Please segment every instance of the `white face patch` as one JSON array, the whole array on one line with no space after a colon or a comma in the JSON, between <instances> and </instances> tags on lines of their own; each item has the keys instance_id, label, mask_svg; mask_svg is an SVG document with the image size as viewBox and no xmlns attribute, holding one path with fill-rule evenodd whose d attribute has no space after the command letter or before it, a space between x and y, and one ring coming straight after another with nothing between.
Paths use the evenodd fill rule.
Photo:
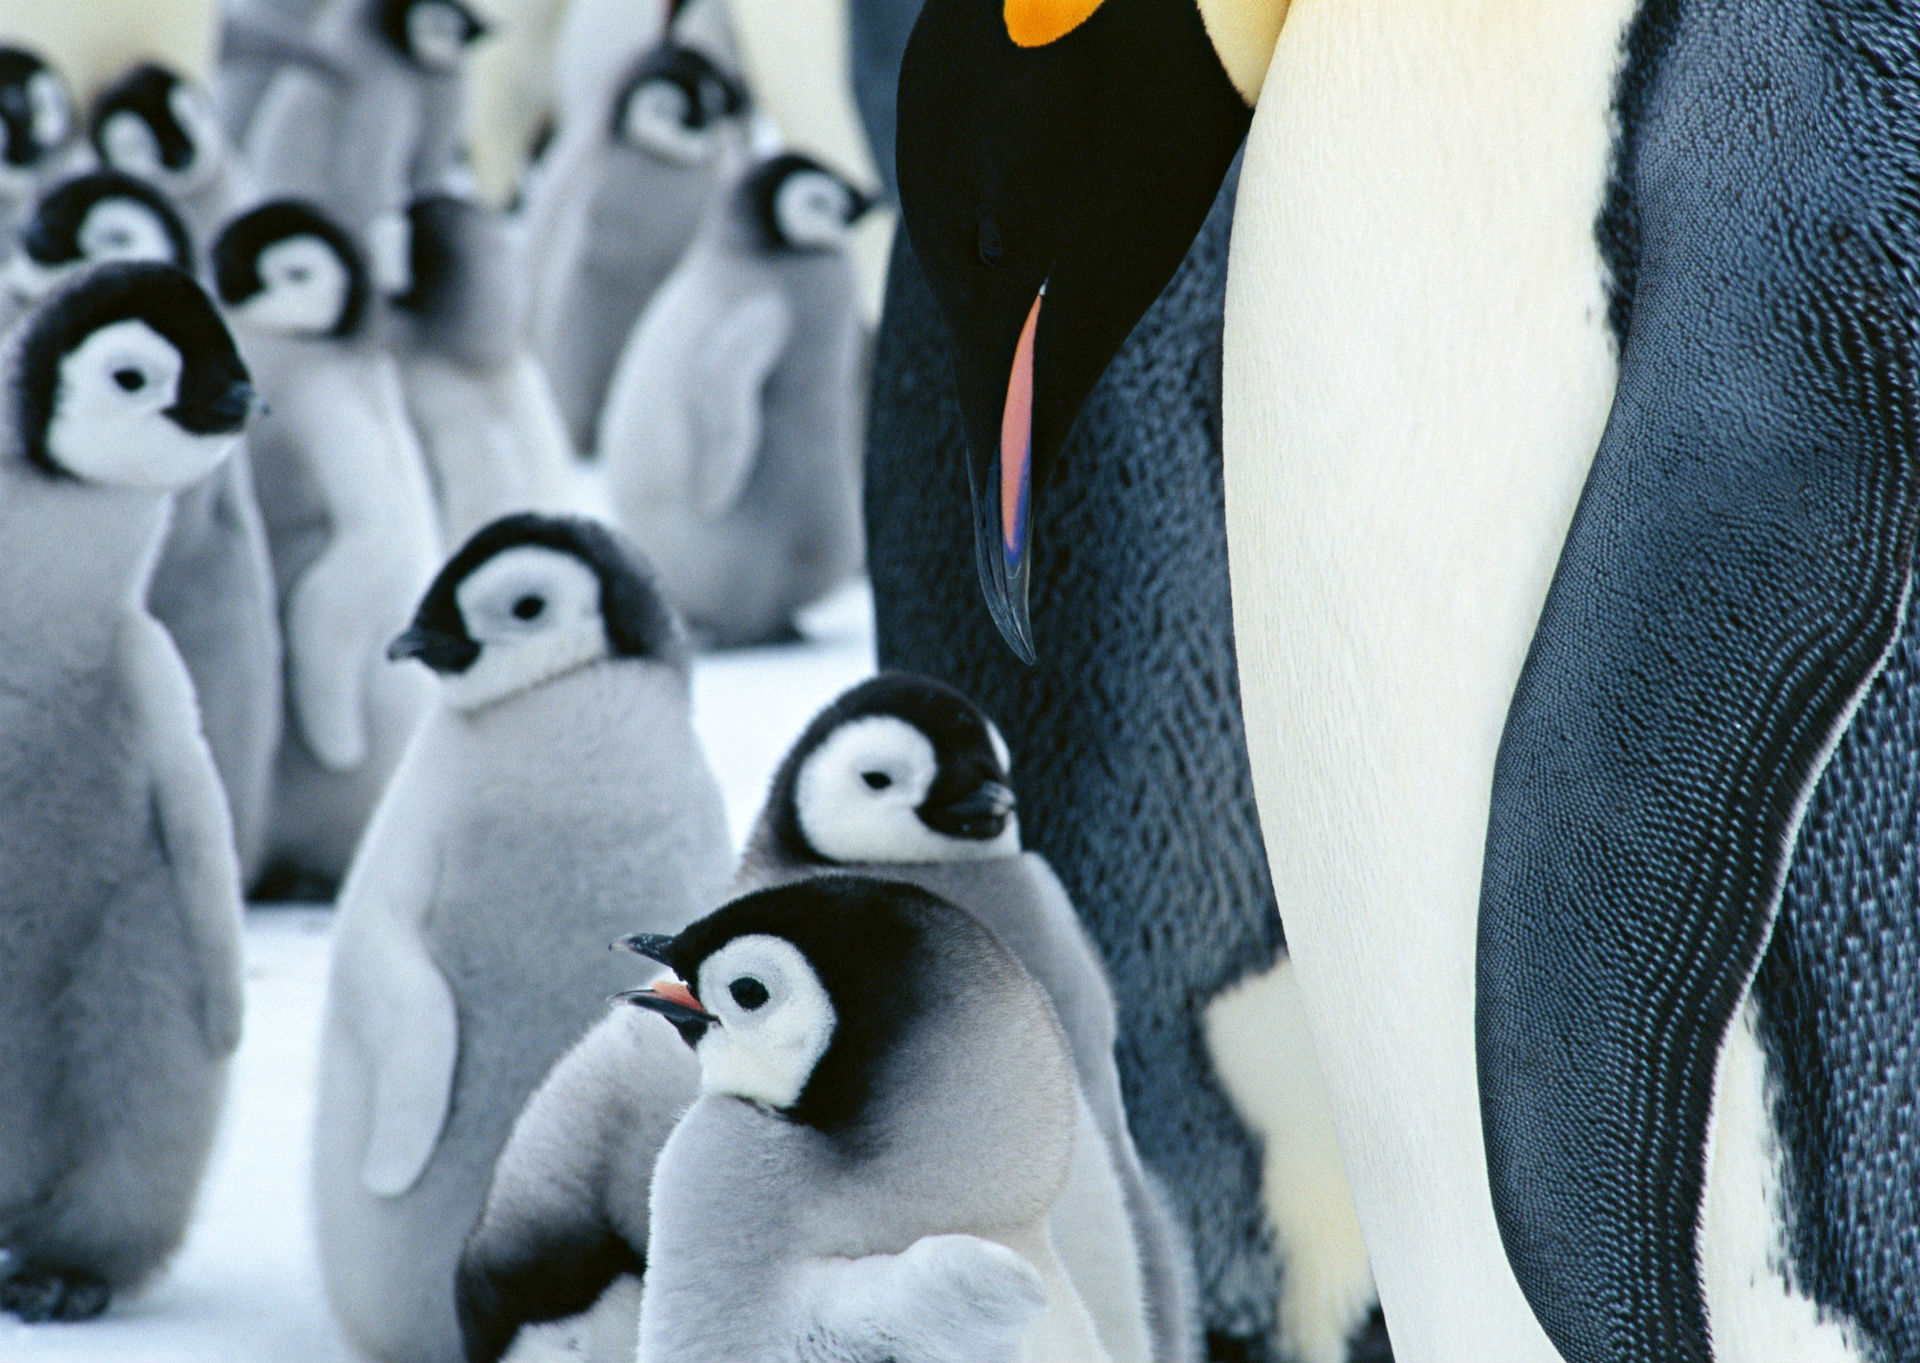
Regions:
<instances>
[{"instance_id":1,"label":"white face patch","mask_svg":"<svg viewBox=\"0 0 1920 1363\"><path fill-rule=\"evenodd\" d=\"M599 578L587 565L568 553L528 544L503 551L476 568L456 589L455 597L468 633L482 652L464 672L442 677L448 702L461 709L472 710L608 656L609 650L601 609Z\"/></svg>"},{"instance_id":2,"label":"white face patch","mask_svg":"<svg viewBox=\"0 0 1920 1363\"><path fill-rule=\"evenodd\" d=\"M774 215L782 233L794 246L819 249L840 247L846 242L853 203L848 187L823 172L802 170L789 176L774 194Z\"/></svg>"},{"instance_id":3,"label":"white face patch","mask_svg":"<svg viewBox=\"0 0 1920 1363\"><path fill-rule=\"evenodd\" d=\"M697 128L688 126L693 112L686 91L674 81L659 79L642 82L629 96L619 130L622 142L674 164L695 165L709 163L718 151L718 136L715 124Z\"/></svg>"},{"instance_id":4,"label":"white face patch","mask_svg":"<svg viewBox=\"0 0 1920 1363\"><path fill-rule=\"evenodd\" d=\"M121 110L108 117L100 128L100 140L106 162L118 170L148 178L157 178L165 174L159 143L148 122L130 110Z\"/></svg>"},{"instance_id":5,"label":"white face patch","mask_svg":"<svg viewBox=\"0 0 1920 1363\"><path fill-rule=\"evenodd\" d=\"M435 0L421 0L409 10L406 20L407 39L413 56L422 65L437 71L450 71L458 66L466 41L466 23L459 10Z\"/></svg>"},{"instance_id":6,"label":"white face patch","mask_svg":"<svg viewBox=\"0 0 1920 1363\"><path fill-rule=\"evenodd\" d=\"M705 1093L737 1097L780 1110L794 1105L829 1044L836 1024L836 1013L822 983L802 953L790 942L768 934L741 937L713 954L700 968L695 991L704 1007L719 1018L718 1025L710 1026L696 1046Z\"/></svg>"},{"instance_id":7,"label":"white face patch","mask_svg":"<svg viewBox=\"0 0 1920 1363\"><path fill-rule=\"evenodd\" d=\"M54 147L67 140L72 124L71 108L64 85L52 72L40 71L29 78L26 89L31 110L35 140L43 147Z\"/></svg>"},{"instance_id":8,"label":"white face patch","mask_svg":"<svg viewBox=\"0 0 1920 1363\"><path fill-rule=\"evenodd\" d=\"M230 310L236 321L258 330L284 334L325 335L337 326L347 303L351 282L347 267L327 242L315 235L297 235L274 243L261 250L256 266L262 285L260 290Z\"/></svg>"},{"instance_id":9,"label":"white face patch","mask_svg":"<svg viewBox=\"0 0 1920 1363\"><path fill-rule=\"evenodd\" d=\"M204 478L235 447L239 434L202 436L184 430L166 413L176 402L183 365L177 348L142 321L125 320L95 330L61 362L46 440L47 452L60 467L89 482L154 490L174 490Z\"/></svg>"},{"instance_id":10,"label":"white face patch","mask_svg":"<svg viewBox=\"0 0 1920 1363\"><path fill-rule=\"evenodd\" d=\"M88 209L78 228L76 239L80 253L88 262L138 261L175 264L173 242L162 219L147 205L133 199L110 197L100 200Z\"/></svg>"},{"instance_id":11,"label":"white face patch","mask_svg":"<svg viewBox=\"0 0 1920 1363\"><path fill-rule=\"evenodd\" d=\"M926 735L903 719L886 715L871 715L852 720L832 732L803 762L794 785L795 815L804 839L822 856L843 864L903 864L991 859L1019 853L1018 821L1011 815L1000 835L990 840L951 837L928 826L918 812L939 772L935 749Z\"/></svg>"}]
</instances>

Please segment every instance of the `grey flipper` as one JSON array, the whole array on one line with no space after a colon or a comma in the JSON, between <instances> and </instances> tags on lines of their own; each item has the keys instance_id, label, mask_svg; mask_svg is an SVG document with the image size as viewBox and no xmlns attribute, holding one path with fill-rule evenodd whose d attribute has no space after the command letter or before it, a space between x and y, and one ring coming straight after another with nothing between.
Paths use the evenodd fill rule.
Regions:
<instances>
[{"instance_id":1,"label":"grey flipper","mask_svg":"<svg viewBox=\"0 0 1920 1363\"><path fill-rule=\"evenodd\" d=\"M1920 512L1920 395L1914 321L1920 314L1920 143L1911 114L1920 64L1920 18L1889 8L1834 2L1812 14L1705 1L1649 6L1631 30L1622 93L1623 148L1602 232L1620 285L1613 318L1623 339L1619 391L1511 710L1494 783L1479 942L1477 1022L1482 1106L1495 1211L1515 1274L1548 1332L1570 1360L1704 1360L1712 1358L1700 1232L1717 1059L1772 932L1805 802L1902 627ZM1910 1107L1876 1153L1902 1161L1913 1137Z\"/></svg>"}]
</instances>

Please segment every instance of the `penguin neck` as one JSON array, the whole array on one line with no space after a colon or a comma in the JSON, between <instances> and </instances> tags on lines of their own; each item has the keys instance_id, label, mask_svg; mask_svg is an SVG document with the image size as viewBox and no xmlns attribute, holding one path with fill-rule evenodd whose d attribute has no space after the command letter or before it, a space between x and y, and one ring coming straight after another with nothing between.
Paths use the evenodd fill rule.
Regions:
<instances>
[{"instance_id":1,"label":"penguin neck","mask_svg":"<svg viewBox=\"0 0 1920 1363\"><path fill-rule=\"evenodd\" d=\"M1257 104L1278 39L1292 0L1195 0L1214 50L1234 87L1250 108Z\"/></svg>"},{"instance_id":2,"label":"penguin neck","mask_svg":"<svg viewBox=\"0 0 1920 1363\"><path fill-rule=\"evenodd\" d=\"M170 519L172 498L164 492L89 484L17 464L0 478L0 543L5 543L9 574L31 589L10 595L0 607L0 634L15 641L34 639L30 653L39 667L51 658L90 665L106 658L129 612L144 610L144 600Z\"/></svg>"}]
</instances>

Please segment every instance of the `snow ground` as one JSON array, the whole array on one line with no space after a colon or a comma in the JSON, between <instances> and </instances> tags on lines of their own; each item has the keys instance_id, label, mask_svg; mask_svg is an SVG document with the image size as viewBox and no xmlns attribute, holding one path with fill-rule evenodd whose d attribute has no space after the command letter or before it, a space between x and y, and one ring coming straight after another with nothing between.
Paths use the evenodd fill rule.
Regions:
<instances>
[{"instance_id":1,"label":"snow ground","mask_svg":"<svg viewBox=\"0 0 1920 1363\"><path fill-rule=\"evenodd\" d=\"M194 1225L170 1272L141 1297L115 1303L104 1317L81 1324L27 1325L0 1315L0 1360L10 1363L347 1363L355 1357L329 1320L311 1240L307 1167L319 1029L331 925L326 909L277 907L250 910L246 927L246 1031L232 1071L227 1110ZM812 713L874 667L870 597L858 588L822 604L805 622L807 644L708 656L695 666L695 721L724 793L736 844L756 814L774 765Z\"/></svg>"}]
</instances>

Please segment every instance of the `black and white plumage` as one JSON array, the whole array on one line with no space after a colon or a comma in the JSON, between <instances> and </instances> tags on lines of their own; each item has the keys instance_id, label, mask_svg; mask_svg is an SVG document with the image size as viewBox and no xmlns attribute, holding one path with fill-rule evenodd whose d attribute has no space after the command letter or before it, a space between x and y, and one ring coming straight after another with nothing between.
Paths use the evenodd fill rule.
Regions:
<instances>
[{"instance_id":1,"label":"black and white plumage","mask_svg":"<svg viewBox=\"0 0 1920 1363\"><path fill-rule=\"evenodd\" d=\"M216 286L271 409L250 434L249 449L275 575L285 647L286 708L267 857L269 874L328 885L343 875L367 819L429 698L428 682L413 670L388 667L383 653L440 561L435 513L419 445L408 418L395 364L370 333L371 284L360 251L340 227L308 205L274 200L233 221L213 248Z\"/></svg>"},{"instance_id":2,"label":"black and white plumage","mask_svg":"<svg viewBox=\"0 0 1920 1363\"><path fill-rule=\"evenodd\" d=\"M672 937L642 936L632 944L682 977L625 996L671 1020L700 1060L701 1095L665 1143L655 1169L637 1358L1105 1358L1093 1326L1049 1242L1045 1219L1067 1180L1075 1129L1072 1059L1046 994L1001 943L965 911L903 883L831 875L739 898Z\"/></svg>"},{"instance_id":3,"label":"black and white plumage","mask_svg":"<svg viewBox=\"0 0 1920 1363\"><path fill-rule=\"evenodd\" d=\"M1022 850L1004 738L972 702L942 684L912 674L885 673L844 693L809 725L780 766L734 883L738 893L817 874L845 872L911 882L969 911L999 937L1046 989L1068 1037L1082 1094L1091 1109L1103 1158L1094 1180L1114 1183L1124 1200L1127 1221L1120 1243L1087 1244L1056 1222L1055 1241L1114 1357L1188 1358L1199 1352L1190 1253L1165 1204L1163 1192L1141 1164L1128 1127L1114 1056L1116 1033L1114 992L1072 903L1042 856ZM1129 1261L1117 1270L1109 1261L1117 1252Z\"/></svg>"},{"instance_id":4,"label":"black and white plumage","mask_svg":"<svg viewBox=\"0 0 1920 1363\"><path fill-rule=\"evenodd\" d=\"M76 121L70 92L64 78L37 53L16 45L0 45L0 230L10 231L20 214L28 209L40 187L63 166L73 141Z\"/></svg>"},{"instance_id":5,"label":"black and white plumage","mask_svg":"<svg viewBox=\"0 0 1920 1363\"><path fill-rule=\"evenodd\" d=\"M872 204L868 196L811 158L787 152L755 163L729 190L642 316L619 361L601 418L596 446L615 514L659 568L662 585L693 626L724 646L764 642L792 632L795 613L852 576L862 560L863 542L858 509L862 332L845 244L848 229Z\"/></svg>"},{"instance_id":6,"label":"black and white plumage","mask_svg":"<svg viewBox=\"0 0 1920 1363\"><path fill-rule=\"evenodd\" d=\"M720 795L690 726L686 646L678 625L629 547L596 522L521 514L485 526L443 568L389 652L433 669L441 695L392 781L342 891L324 1043L314 1171L322 1265L334 1310L359 1347L384 1361L460 1357L453 1270L516 1114L553 1064L596 1020L631 969L606 949L643 910L685 923L720 893L730 855Z\"/></svg>"},{"instance_id":7,"label":"black and white plumage","mask_svg":"<svg viewBox=\"0 0 1920 1363\"><path fill-rule=\"evenodd\" d=\"M254 402L246 369L211 303L189 277L163 265L112 264L88 272L56 291L10 339L5 463L0 468L0 541L20 587L1 602L0 845L0 1239L7 1262L0 1307L29 1320L84 1318L151 1277L181 1242L207 1156L241 1014L239 875L223 795L196 717L192 685L167 633L142 605L174 491L205 478L231 451Z\"/></svg>"},{"instance_id":8,"label":"black and white plumage","mask_svg":"<svg viewBox=\"0 0 1920 1363\"><path fill-rule=\"evenodd\" d=\"M66 276L87 265L119 260L163 263L193 273L193 238L170 196L137 176L110 169L96 169L56 180L37 198L19 226L6 261L6 303L13 315L41 299Z\"/></svg>"},{"instance_id":9,"label":"black and white plumage","mask_svg":"<svg viewBox=\"0 0 1920 1363\"><path fill-rule=\"evenodd\" d=\"M196 242L210 242L224 222L253 197L251 177L227 139L209 93L166 66L144 61L95 94L88 118L88 138L102 165L143 178L165 190L184 214Z\"/></svg>"}]
</instances>

